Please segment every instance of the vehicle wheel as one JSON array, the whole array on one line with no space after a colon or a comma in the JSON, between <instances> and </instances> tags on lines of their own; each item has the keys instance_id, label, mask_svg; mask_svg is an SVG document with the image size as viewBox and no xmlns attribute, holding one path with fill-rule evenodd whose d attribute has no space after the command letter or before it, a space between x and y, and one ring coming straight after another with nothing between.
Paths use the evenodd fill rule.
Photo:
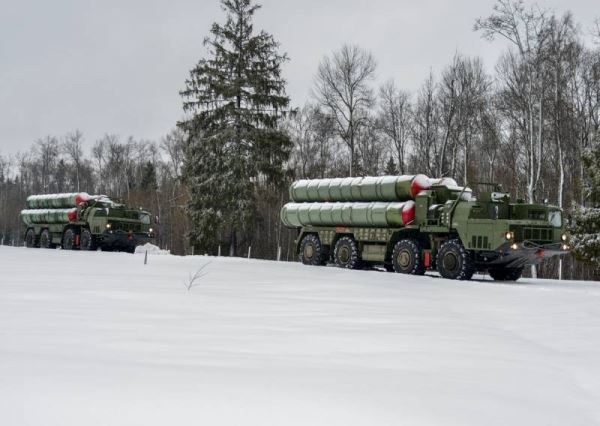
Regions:
<instances>
[{"instance_id":1,"label":"vehicle wheel","mask_svg":"<svg viewBox=\"0 0 600 426\"><path fill-rule=\"evenodd\" d=\"M425 272L425 266L424 266L421 252L421 248L417 241L410 239L405 239L396 243L393 250L392 259L395 272L400 273L418 275L423 275Z\"/></svg>"},{"instance_id":2,"label":"vehicle wheel","mask_svg":"<svg viewBox=\"0 0 600 426\"><path fill-rule=\"evenodd\" d=\"M34 229L31 228L27 230L25 238L26 247L29 248L36 248L38 242L36 241L36 237Z\"/></svg>"},{"instance_id":3,"label":"vehicle wheel","mask_svg":"<svg viewBox=\"0 0 600 426\"><path fill-rule=\"evenodd\" d=\"M313 234L308 234L302 239L299 250L299 261L306 265L311 265L320 266L325 264L326 260L323 251L322 245L318 236Z\"/></svg>"},{"instance_id":4,"label":"vehicle wheel","mask_svg":"<svg viewBox=\"0 0 600 426\"><path fill-rule=\"evenodd\" d=\"M491 269L488 271L490 276L496 281L517 281L521 277L523 270L522 266L521 268L505 268Z\"/></svg>"},{"instance_id":5,"label":"vehicle wheel","mask_svg":"<svg viewBox=\"0 0 600 426\"><path fill-rule=\"evenodd\" d=\"M53 248L53 246L51 242L51 237L50 233L48 229L45 229L41 232L40 237L40 247L43 248L50 249L48 248Z\"/></svg>"},{"instance_id":6,"label":"vehicle wheel","mask_svg":"<svg viewBox=\"0 0 600 426\"><path fill-rule=\"evenodd\" d=\"M359 269L362 265L357 243L352 237L344 236L337 241L334 251L334 259L337 266L349 269Z\"/></svg>"},{"instance_id":7,"label":"vehicle wheel","mask_svg":"<svg viewBox=\"0 0 600 426\"><path fill-rule=\"evenodd\" d=\"M75 243L75 237L76 235L74 230L72 229L67 229L64 233L62 241L62 249L65 250L73 250L76 248Z\"/></svg>"},{"instance_id":8,"label":"vehicle wheel","mask_svg":"<svg viewBox=\"0 0 600 426\"><path fill-rule=\"evenodd\" d=\"M84 251L95 251L97 247L93 236L90 231L91 230L86 229L81 230L80 243L80 249Z\"/></svg>"},{"instance_id":9,"label":"vehicle wheel","mask_svg":"<svg viewBox=\"0 0 600 426\"><path fill-rule=\"evenodd\" d=\"M438 253L436 262L439 273L442 277L450 279L467 280L471 279L475 271L474 265L469 253L458 239L453 239L444 243Z\"/></svg>"}]
</instances>

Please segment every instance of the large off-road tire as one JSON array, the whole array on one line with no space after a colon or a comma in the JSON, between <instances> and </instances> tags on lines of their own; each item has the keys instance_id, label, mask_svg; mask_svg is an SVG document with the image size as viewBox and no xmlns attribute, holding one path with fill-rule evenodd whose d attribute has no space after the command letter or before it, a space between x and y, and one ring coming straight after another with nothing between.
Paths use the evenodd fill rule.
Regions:
<instances>
[{"instance_id":1,"label":"large off-road tire","mask_svg":"<svg viewBox=\"0 0 600 426\"><path fill-rule=\"evenodd\" d=\"M300 245L299 252L299 261L306 265L323 266L326 262L326 258L324 254L324 250L322 245L318 236L314 234L307 234L302 240Z\"/></svg>"},{"instance_id":2,"label":"large off-road tire","mask_svg":"<svg viewBox=\"0 0 600 426\"><path fill-rule=\"evenodd\" d=\"M493 268L488 271L490 276L496 281L517 281L521 276L523 271L523 267L518 268Z\"/></svg>"},{"instance_id":3,"label":"large off-road tire","mask_svg":"<svg viewBox=\"0 0 600 426\"><path fill-rule=\"evenodd\" d=\"M75 250L76 248L75 242L76 234L74 230L72 229L68 229L64 232L62 240L62 249L65 250Z\"/></svg>"},{"instance_id":4,"label":"large off-road tire","mask_svg":"<svg viewBox=\"0 0 600 426\"><path fill-rule=\"evenodd\" d=\"M409 239L405 239L397 242L393 249L392 260L395 272L400 273L418 275L423 275L425 272L425 267L423 261L421 248L417 240Z\"/></svg>"},{"instance_id":5,"label":"large off-road tire","mask_svg":"<svg viewBox=\"0 0 600 426\"><path fill-rule=\"evenodd\" d=\"M89 229L88 229L83 228L81 232L80 239L80 250L87 251L94 251L97 249L97 245L95 240L92 234Z\"/></svg>"},{"instance_id":6,"label":"large off-road tire","mask_svg":"<svg viewBox=\"0 0 600 426\"><path fill-rule=\"evenodd\" d=\"M50 248L54 248L53 244L52 243L52 238L50 233L48 229L43 229L40 235L39 242L40 248L44 248L48 249Z\"/></svg>"},{"instance_id":7,"label":"large off-road tire","mask_svg":"<svg viewBox=\"0 0 600 426\"><path fill-rule=\"evenodd\" d=\"M362 262L356 241L351 236L343 236L337 242L334 251L334 261L338 267L350 269L360 269L362 266Z\"/></svg>"},{"instance_id":8,"label":"large off-road tire","mask_svg":"<svg viewBox=\"0 0 600 426\"><path fill-rule=\"evenodd\" d=\"M438 271L442 277L450 279L465 280L470 280L472 277L475 271L474 263L469 253L458 239L452 239L443 244L438 253L436 262Z\"/></svg>"},{"instance_id":9,"label":"large off-road tire","mask_svg":"<svg viewBox=\"0 0 600 426\"><path fill-rule=\"evenodd\" d=\"M36 237L35 232L33 228L31 228L27 230L25 238L25 243L27 248L35 248L39 247L39 242Z\"/></svg>"}]
</instances>

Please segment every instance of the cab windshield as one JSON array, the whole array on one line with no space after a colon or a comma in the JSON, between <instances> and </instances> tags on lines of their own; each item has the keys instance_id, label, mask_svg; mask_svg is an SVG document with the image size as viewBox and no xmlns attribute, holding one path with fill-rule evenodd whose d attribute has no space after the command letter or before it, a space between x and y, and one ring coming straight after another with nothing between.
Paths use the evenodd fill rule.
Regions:
<instances>
[{"instance_id":1,"label":"cab windshield","mask_svg":"<svg viewBox=\"0 0 600 426\"><path fill-rule=\"evenodd\" d=\"M151 223L150 216L151 215L145 214L140 214L139 218L142 224L147 225L148 225Z\"/></svg>"},{"instance_id":2,"label":"cab windshield","mask_svg":"<svg viewBox=\"0 0 600 426\"><path fill-rule=\"evenodd\" d=\"M562 216L560 211L552 211L550 212L549 213L549 220L550 224L554 227L561 227L562 225Z\"/></svg>"}]
</instances>

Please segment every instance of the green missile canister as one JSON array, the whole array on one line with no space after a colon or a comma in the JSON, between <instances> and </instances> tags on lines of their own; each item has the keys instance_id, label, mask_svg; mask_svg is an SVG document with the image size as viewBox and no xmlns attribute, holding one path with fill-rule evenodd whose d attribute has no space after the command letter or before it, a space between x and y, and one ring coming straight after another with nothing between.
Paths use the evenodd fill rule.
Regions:
<instances>
[{"instance_id":1,"label":"green missile canister","mask_svg":"<svg viewBox=\"0 0 600 426\"><path fill-rule=\"evenodd\" d=\"M32 195L27 198L26 202L28 209L60 209L76 207L82 203L91 199L90 195L84 192L78 193L45 194L37 195Z\"/></svg>"},{"instance_id":2,"label":"green missile canister","mask_svg":"<svg viewBox=\"0 0 600 426\"><path fill-rule=\"evenodd\" d=\"M69 209L27 209L21 211L21 219L25 225L40 224L55 224L72 222L77 219L77 208L71 208Z\"/></svg>"},{"instance_id":3,"label":"green missile canister","mask_svg":"<svg viewBox=\"0 0 600 426\"><path fill-rule=\"evenodd\" d=\"M355 202L317 203L288 203L281 209L281 219L285 226L292 228L307 226L361 226L390 227L401 227L413 222L415 215L415 202L410 200L403 202Z\"/></svg>"},{"instance_id":4,"label":"green missile canister","mask_svg":"<svg viewBox=\"0 0 600 426\"><path fill-rule=\"evenodd\" d=\"M355 202L378 201L404 201L413 200L418 193L431 187L430 180L426 175L420 175L343 178L300 180L293 183L290 188L290 199L295 202Z\"/></svg>"}]
</instances>

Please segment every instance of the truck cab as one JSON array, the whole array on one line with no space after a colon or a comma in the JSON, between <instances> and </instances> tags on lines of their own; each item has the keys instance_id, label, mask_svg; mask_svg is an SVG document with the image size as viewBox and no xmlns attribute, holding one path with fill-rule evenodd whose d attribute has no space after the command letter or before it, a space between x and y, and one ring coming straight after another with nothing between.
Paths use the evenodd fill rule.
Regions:
<instances>
[{"instance_id":1,"label":"truck cab","mask_svg":"<svg viewBox=\"0 0 600 426\"><path fill-rule=\"evenodd\" d=\"M472 265L472 271L488 271L492 277L500 279L513 279L519 277L525 265L534 265L554 256L566 254L569 250L568 239L560 208L546 204L527 204L520 200L512 202L510 194L503 191L500 185L484 183L479 185L492 188L479 192L475 198L469 188L440 188L434 187L417 195L417 213L423 231L441 237L432 239L431 250L434 259L440 259L439 253L442 245L454 235L466 252ZM446 267L452 269L455 259L448 259ZM445 270L444 265L435 265L440 269ZM456 253L448 255L457 257Z\"/></svg>"},{"instance_id":2,"label":"truck cab","mask_svg":"<svg viewBox=\"0 0 600 426\"><path fill-rule=\"evenodd\" d=\"M153 243L155 238L155 231L150 212L142 209L134 209L104 196L91 201L88 205L80 206L81 216L87 223L92 236L94 247L100 247L106 250L118 250L131 252L135 251L135 247L149 242Z\"/></svg>"}]
</instances>

